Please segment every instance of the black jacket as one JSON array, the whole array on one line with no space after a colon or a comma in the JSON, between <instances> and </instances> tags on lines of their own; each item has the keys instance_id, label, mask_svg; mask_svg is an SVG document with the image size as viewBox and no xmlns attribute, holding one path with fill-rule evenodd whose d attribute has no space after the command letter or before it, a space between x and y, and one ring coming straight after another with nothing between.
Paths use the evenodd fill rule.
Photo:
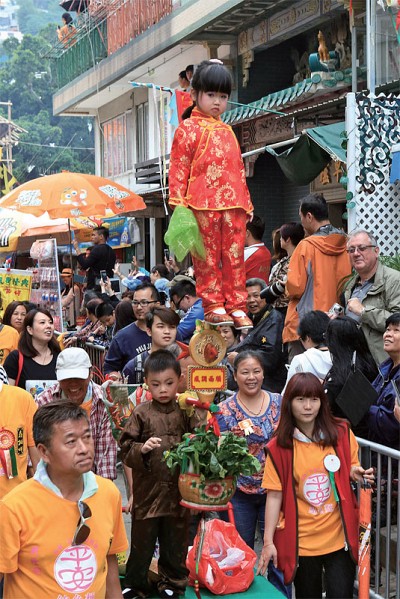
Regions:
<instances>
[{"instance_id":1,"label":"black jacket","mask_svg":"<svg viewBox=\"0 0 400 599\"><path fill-rule=\"evenodd\" d=\"M254 323L254 327L243 341L232 350L239 353L242 351L251 349L260 351L263 355L264 369L264 378L263 387L270 391L281 392L286 382L286 375L285 360L282 341L282 334L284 322L284 317L280 312L270 306L266 306L261 312L255 315L249 315L252 319Z\"/></svg>"},{"instance_id":2,"label":"black jacket","mask_svg":"<svg viewBox=\"0 0 400 599\"><path fill-rule=\"evenodd\" d=\"M77 256L78 262L82 268L87 269L87 289L94 289L96 285L96 279L99 279L100 275L100 270L105 270L109 278L113 278L113 270L116 259L115 251L107 244L99 244L93 246L87 259L83 253Z\"/></svg>"}]
</instances>

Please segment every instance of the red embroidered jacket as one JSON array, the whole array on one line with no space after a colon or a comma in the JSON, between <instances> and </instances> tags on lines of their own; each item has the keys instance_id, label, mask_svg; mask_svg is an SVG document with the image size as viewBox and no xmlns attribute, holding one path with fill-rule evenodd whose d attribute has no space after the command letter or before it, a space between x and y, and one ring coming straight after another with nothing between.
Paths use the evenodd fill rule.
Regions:
<instances>
[{"instance_id":1,"label":"red embroidered jacket","mask_svg":"<svg viewBox=\"0 0 400 599\"><path fill-rule=\"evenodd\" d=\"M194 108L191 117L183 121L176 130L171 151L169 177L169 188L170 192L169 205L174 206L181 205L198 210L221 210L241 208L248 213L253 211L253 207L247 186L244 167L239 145L232 128L220 120L206 115Z\"/></svg>"}]
</instances>

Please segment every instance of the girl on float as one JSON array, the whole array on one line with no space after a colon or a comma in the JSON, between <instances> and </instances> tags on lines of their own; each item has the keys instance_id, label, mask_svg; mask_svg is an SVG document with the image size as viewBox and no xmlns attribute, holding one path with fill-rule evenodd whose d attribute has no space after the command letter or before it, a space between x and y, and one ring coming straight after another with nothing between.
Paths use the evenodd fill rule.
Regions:
<instances>
[{"instance_id":1,"label":"girl on float","mask_svg":"<svg viewBox=\"0 0 400 599\"><path fill-rule=\"evenodd\" d=\"M325 572L326 598L346 599L353 596L353 587L358 551L358 509L355 495L351 486L351 481L360 482L364 480L370 483L374 481L373 469L363 470L358 461L358 444L347 422L333 417L322 385L317 377L310 373L298 373L290 379L283 397L280 420L275 436L267 445L267 456L262 485L267 491L264 543L257 571L263 575L270 561L283 571L286 585L294 582L296 599L320 599L322 595L322 572Z\"/></svg>"},{"instance_id":2,"label":"girl on float","mask_svg":"<svg viewBox=\"0 0 400 599\"><path fill-rule=\"evenodd\" d=\"M206 252L205 261L192 254L196 280L196 289L202 300L206 321L216 325L232 325L237 329L252 328L252 323L245 313L247 295L245 285L244 249L247 219L252 219L253 207L247 186L244 167L239 145L232 128L224 123L220 117L226 109L232 86L231 75L219 60L202 61L196 69L191 82L191 93L194 104L182 114L183 120L176 130L171 151L169 178L170 199L168 204L173 208L181 206L190 208L196 219Z\"/></svg>"}]
</instances>

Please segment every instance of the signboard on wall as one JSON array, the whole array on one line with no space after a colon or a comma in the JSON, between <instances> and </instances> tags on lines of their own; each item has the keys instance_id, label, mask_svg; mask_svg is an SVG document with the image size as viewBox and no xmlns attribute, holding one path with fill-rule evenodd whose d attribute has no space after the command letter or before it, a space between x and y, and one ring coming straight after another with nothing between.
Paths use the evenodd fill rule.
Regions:
<instances>
[{"instance_id":1,"label":"signboard on wall","mask_svg":"<svg viewBox=\"0 0 400 599\"><path fill-rule=\"evenodd\" d=\"M32 282L32 274L24 270L10 269L0 268L0 285L1 307L0 313L2 315L7 305L14 301L29 301L30 299Z\"/></svg>"}]
</instances>

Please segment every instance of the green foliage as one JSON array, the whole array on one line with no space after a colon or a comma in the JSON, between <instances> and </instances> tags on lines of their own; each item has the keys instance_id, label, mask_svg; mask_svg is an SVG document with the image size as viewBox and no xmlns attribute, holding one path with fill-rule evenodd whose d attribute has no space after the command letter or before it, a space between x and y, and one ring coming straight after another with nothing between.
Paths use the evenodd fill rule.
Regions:
<instances>
[{"instance_id":1,"label":"green foliage","mask_svg":"<svg viewBox=\"0 0 400 599\"><path fill-rule=\"evenodd\" d=\"M168 467L172 469L178 466L182 471L186 471L189 461L193 467L193 473L201 475L205 480L215 480L222 479L228 476L251 475L259 471L261 466L258 460L249 453L246 440L241 437L237 437L233 432L223 433L218 438L212 430L205 431L205 426L195 429L195 434L184 434L182 442L163 454Z\"/></svg>"},{"instance_id":2,"label":"green foliage","mask_svg":"<svg viewBox=\"0 0 400 599\"><path fill-rule=\"evenodd\" d=\"M53 117L52 112L52 96L57 89L52 78L48 60L41 58L43 51L49 47L55 34L55 27L50 25L38 35L25 35L20 44L16 39L8 39L2 45L2 50L7 59L5 63L1 63L0 74L0 97L2 101L10 100L12 104L12 120L28 132L21 136L19 145L13 150L14 166L14 174L21 184L33 176L58 172L62 169L90 173L94 173L94 150L90 150L94 144L93 134L90 119L79 117ZM42 6L37 2L38 7L46 6L45 0L42 0ZM6 112L3 108L2 114L6 117ZM29 0L30 6L33 0ZM86 148L81 150L74 148Z\"/></svg>"},{"instance_id":3,"label":"green foliage","mask_svg":"<svg viewBox=\"0 0 400 599\"><path fill-rule=\"evenodd\" d=\"M53 23L55 25L60 24L63 11L56 0L17 0L17 4L19 7L17 14L18 18L19 27L22 33L25 34L37 35L48 23Z\"/></svg>"},{"instance_id":4,"label":"green foliage","mask_svg":"<svg viewBox=\"0 0 400 599\"><path fill-rule=\"evenodd\" d=\"M394 256L385 256L381 255L380 257L380 261L386 266L398 271L400 271L400 254L396 253Z\"/></svg>"}]
</instances>

